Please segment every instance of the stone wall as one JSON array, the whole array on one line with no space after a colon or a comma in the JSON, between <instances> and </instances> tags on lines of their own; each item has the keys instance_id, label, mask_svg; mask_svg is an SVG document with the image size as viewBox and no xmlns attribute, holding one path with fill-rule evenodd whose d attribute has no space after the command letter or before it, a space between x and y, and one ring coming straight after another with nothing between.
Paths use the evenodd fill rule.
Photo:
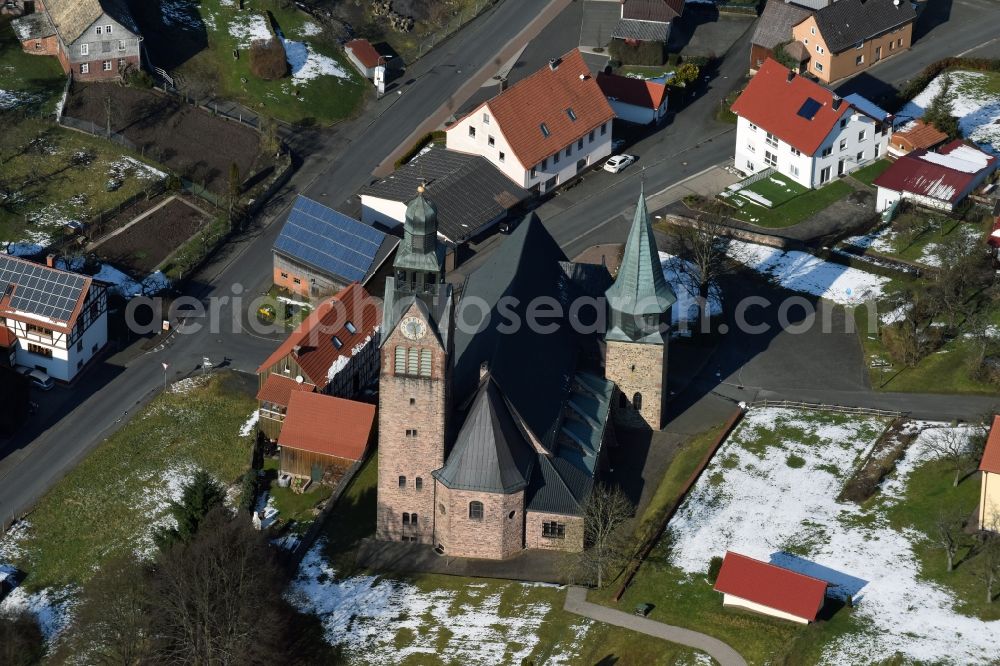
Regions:
<instances>
[{"instance_id":1,"label":"stone wall","mask_svg":"<svg viewBox=\"0 0 1000 666\"><path fill-rule=\"evenodd\" d=\"M667 364L667 346L665 341L663 345L625 342L608 340L606 352L605 376L616 384L620 392L615 398L612 407L616 422L632 427L648 427L656 431L662 427L663 419ZM638 411L633 405L636 393L642 395Z\"/></svg>"},{"instance_id":2,"label":"stone wall","mask_svg":"<svg viewBox=\"0 0 1000 666\"><path fill-rule=\"evenodd\" d=\"M435 538L448 556L490 559L503 559L519 553L523 548L524 518L524 491L508 494L449 489L442 484L436 482L436 493L438 501ZM482 520L470 519L469 504L475 500L483 504Z\"/></svg>"},{"instance_id":3,"label":"stone wall","mask_svg":"<svg viewBox=\"0 0 1000 666\"><path fill-rule=\"evenodd\" d=\"M584 543L584 522L582 516L578 516L541 512L529 511L526 516L525 527L525 544L527 548L573 552L582 552ZM565 525L564 538L553 538L544 536L543 523L554 521Z\"/></svg>"}]
</instances>

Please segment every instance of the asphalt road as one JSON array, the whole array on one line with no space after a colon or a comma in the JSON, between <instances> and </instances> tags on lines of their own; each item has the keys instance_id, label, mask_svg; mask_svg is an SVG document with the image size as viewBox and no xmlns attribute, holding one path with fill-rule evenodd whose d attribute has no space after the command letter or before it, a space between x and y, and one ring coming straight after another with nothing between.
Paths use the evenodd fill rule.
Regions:
<instances>
[{"instance_id":1,"label":"asphalt road","mask_svg":"<svg viewBox=\"0 0 1000 666\"><path fill-rule=\"evenodd\" d=\"M203 356L252 373L281 336L258 335L245 331L245 302L267 286L271 260L270 249L279 228L265 223L280 216L298 191L334 207L351 206L350 196L369 180L371 172L427 118L442 107L459 108L463 101L454 96L470 75L488 63L503 66L496 54L538 13L537 0L506 0L410 67L389 94L356 119L327 132L303 132L293 137L295 151L306 158L287 190L269 205L257 226L223 251L190 292L199 298L241 296L242 312L235 316L233 304L223 306L220 319L228 323L222 332L175 336L165 348L122 363L113 360L94 370L77 386L57 420L33 424L0 451L0 523L25 510L106 435L128 418L164 381L161 362L168 362L170 378L196 370ZM713 117L718 104L745 74L750 30L729 51L715 77L706 83L665 128L629 149L640 157L638 163L618 176L595 171L579 185L549 200L537 212L570 257L593 243L622 239L642 182L648 195L731 158L733 126L718 124ZM876 76L898 86L930 62L954 53L956 43L974 50L970 55L996 55L999 6L986 0L932 1L912 53L888 60L840 89L877 90ZM789 386L780 373L761 372L754 391L787 397L812 395L852 402L918 402L926 407L922 415L946 418L979 416L985 402L957 396L887 397L854 384L825 391L822 385ZM776 344L755 356L787 367L815 352L805 349L782 357L784 346ZM692 384L700 391L725 391L730 386L708 370ZM830 368L844 365L833 350ZM950 14L950 22L933 23Z\"/></svg>"}]
</instances>

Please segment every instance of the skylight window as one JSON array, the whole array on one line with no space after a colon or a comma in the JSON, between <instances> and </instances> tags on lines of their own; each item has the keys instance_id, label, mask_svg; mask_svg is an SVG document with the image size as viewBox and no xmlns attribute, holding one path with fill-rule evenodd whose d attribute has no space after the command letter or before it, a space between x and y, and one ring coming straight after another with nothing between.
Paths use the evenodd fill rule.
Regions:
<instances>
[{"instance_id":1,"label":"skylight window","mask_svg":"<svg viewBox=\"0 0 1000 666\"><path fill-rule=\"evenodd\" d=\"M338 336L334 335L332 338L332 342L334 346L338 349L340 349L341 348L343 344L341 340L340 340Z\"/></svg>"},{"instance_id":2,"label":"skylight window","mask_svg":"<svg viewBox=\"0 0 1000 666\"><path fill-rule=\"evenodd\" d=\"M545 138L549 137L551 133L549 129L545 123L541 123L540 128L542 133Z\"/></svg>"},{"instance_id":3,"label":"skylight window","mask_svg":"<svg viewBox=\"0 0 1000 666\"><path fill-rule=\"evenodd\" d=\"M573 109L572 108L568 108L567 107L566 112L568 116L572 121L576 121L577 117Z\"/></svg>"},{"instance_id":4,"label":"skylight window","mask_svg":"<svg viewBox=\"0 0 1000 666\"><path fill-rule=\"evenodd\" d=\"M816 100L808 97L803 103L797 113L797 115L808 120L811 120L822 106L822 104Z\"/></svg>"},{"instance_id":5,"label":"skylight window","mask_svg":"<svg viewBox=\"0 0 1000 666\"><path fill-rule=\"evenodd\" d=\"M357 330L355 326L351 321L347 321L345 325L345 327L348 331L349 333L353 335L357 332Z\"/></svg>"}]
</instances>

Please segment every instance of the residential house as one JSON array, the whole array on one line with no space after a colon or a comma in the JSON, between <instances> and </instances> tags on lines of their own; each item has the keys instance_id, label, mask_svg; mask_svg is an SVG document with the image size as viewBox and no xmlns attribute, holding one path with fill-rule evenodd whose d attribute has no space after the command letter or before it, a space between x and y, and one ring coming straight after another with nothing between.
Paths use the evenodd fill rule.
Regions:
<instances>
[{"instance_id":1,"label":"residential house","mask_svg":"<svg viewBox=\"0 0 1000 666\"><path fill-rule=\"evenodd\" d=\"M723 593L723 606L734 607L802 624L806 624L815 621L825 602L828 582L798 573L782 567L728 551L725 556L714 587L716 591Z\"/></svg>"},{"instance_id":2,"label":"residential house","mask_svg":"<svg viewBox=\"0 0 1000 666\"><path fill-rule=\"evenodd\" d=\"M621 0L621 17L612 32L612 38L624 40L627 44L635 45L640 42L656 42L664 44L668 41L673 21L681 16L684 10L685 0Z\"/></svg>"},{"instance_id":3,"label":"residential house","mask_svg":"<svg viewBox=\"0 0 1000 666\"><path fill-rule=\"evenodd\" d=\"M608 451L615 443L612 411L659 419L668 336L660 333L660 324L668 319L672 296L663 278L644 201L640 200L608 316L617 334L608 336L606 357L602 358L602 335L589 326L572 325L568 305L581 296L599 297L614 286L605 266L570 262L535 214L528 216L465 282L460 301L444 278L443 249L437 239L435 208L422 192L408 205L404 240L395 259L395 274L386 281L383 316L382 365L379 386L379 460L376 539L425 545L449 556L503 559L529 548L577 552L584 548L584 508L595 484L606 469ZM509 316L488 318L479 326L455 325L501 307L524 323L526 311L541 299L561 305L542 331L534 325L508 326ZM619 386L604 376L604 369L627 379ZM640 314L654 331L635 325Z\"/></svg>"},{"instance_id":4,"label":"residential house","mask_svg":"<svg viewBox=\"0 0 1000 666\"><path fill-rule=\"evenodd\" d=\"M767 58L774 58L776 47L785 43L784 51L801 63L808 60L808 54L801 43L790 41L793 27L811 15L812 10L783 0L768 0L757 22L751 41L749 70L751 75L755 74Z\"/></svg>"},{"instance_id":5,"label":"residential house","mask_svg":"<svg viewBox=\"0 0 1000 666\"><path fill-rule=\"evenodd\" d=\"M863 98L842 99L826 88L768 58L733 105L732 110L738 116L735 153L735 168L749 174L772 169L807 187L817 187L885 155L891 128L888 114Z\"/></svg>"},{"instance_id":6,"label":"residential house","mask_svg":"<svg viewBox=\"0 0 1000 666\"><path fill-rule=\"evenodd\" d=\"M809 71L823 82L827 83L857 74L883 59L909 48L912 40L912 30L916 15L913 3L903 0L837 0L806 18L792 28L792 38L806 47L810 57Z\"/></svg>"},{"instance_id":7,"label":"residential house","mask_svg":"<svg viewBox=\"0 0 1000 666\"><path fill-rule=\"evenodd\" d=\"M917 150L933 150L947 141L949 136L932 125L921 120L917 119L894 131L889 145L888 152L890 157L900 157Z\"/></svg>"},{"instance_id":8,"label":"residential house","mask_svg":"<svg viewBox=\"0 0 1000 666\"><path fill-rule=\"evenodd\" d=\"M459 256L469 241L507 219L516 208L531 196L527 190L513 183L484 157L437 148L433 148L420 154L388 176L361 190L362 223L402 229L407 205L421 186L425 187L438 211L438 234L447 247L446 269L451 270L457 265Z\"/></svg>"},{"instance_id":9,"label":"residential house","mask_svg":"<svg viewBox=\"0 0 1000 666\"><path fill-rule=\"evenodd\" d=\"M107 286L90 277L54 268L54 256L50 255L45 266L13 256L0 256L0 338L8 359L12 346L16 363L41 370L57 380L69 382L106 346L108 339L108 309Z\"/></svg>"},{"instance_id":10,"label":"residential house","mask_svg":"<svg viewBox=\"0 0 1000 666\"><path fill-rule=\"evenodd\" d=\"M618 119L628 122L645 125L658 123L662 121L666 115L668 104L667 86L662 82L615 75L601 72L597 76L597 82Z\"/></svg>"},{"instance_id":11,"label":"residential house","mask_svg":"<svg viewBox=\"0 0 1000 666\"><path fill-rule=\"evenodd\" d=\"M579 50L574 49L476 108L448 129L446 145L451 150L483 156L520 187L537 192L546 192L570 180L582 171L596 164L611 153L613 112Z\"/></svg>"},{"instance_id":12,"label":"residential house","mask_svg":"<svg viewBox=\"0 0 1000 666\"><path fill-rule=\"evenodd\" d=\"M367 388L374 386L378 376L378 342L381 304L370 296L360 284L353 283L319 305L258 368L259 430L276 442L294 394L315 392L344 398L354 398Z\"/></svg>"},{"instance_id":13,"label":"residential house","mask_svg":"<svg viewBox=\"0 0 1000 666\"><path fill-rule=\"evenodd\" d=\"M80 81L107 80L117 78L128 69L139 70L141 59L141 36L125 0L39 0L35 3L35 11L13 21L12 25L25 53L56 56L65 72Z\"/></svg>"},{"instance_id":14,"label":"residential house","mask_svg":"<svg viewBox=\"0 0 1000 666\"><path fill-rule=\"evenodd\" d=\"M355 281L379 288L389 265L387 261L398 243L396 238L299 194L273 247L273 283L294 294L309 298L320 298L335 293Z\"/></svg>"},{"instance_id":15,"label":"residential house","mask_svg":"<svg viewBox=\"0 0 1000 666\"><path fill-rule=\"evenodd\" d=\"M979 468L981 475L981 490L978 511L979 528L1000 531L1000 416L994 415Z\"/></svg>"},{"instance_id":16,"label":"residential house","mask_svg":"<svg viewBox=\"0 0 1000 666\"><path fill-rule=\"evenodd\" d=\"M279 449L279 471L296 477L307 478L316 483L324 479L336 481L353 465L363 459L373 439L376 409L374 405L316 393L297 392L292 394L278 440Z\"/></svg>"},{"instance_id":17,"label":"residential house","mask_svg":"<svg viewBox=\"0 0 1000 666\"><path fill-rule=\"evenodd\" d=\"M873 184L877 186L877 211L884 211L902 198L926 207L947 211L951 211L967 196L983 183L1000 165L997 157L984 152L970 143L958 139L944 146L937 152L918 150L901 157L874 180Z\"/></svg>"},{"instance_id":18,"label":"residential house","mask_svg":"<svg viewBox=\"0 0 1000 666\"><path fill-rule=\"evenodd\" d=\"M357 38L347 43L344 47L346 55L351 62L365 78L370 80L374 78L375 74L375 70L381 61L382 57L367 39Z\"/></svg>"}]
</instances>

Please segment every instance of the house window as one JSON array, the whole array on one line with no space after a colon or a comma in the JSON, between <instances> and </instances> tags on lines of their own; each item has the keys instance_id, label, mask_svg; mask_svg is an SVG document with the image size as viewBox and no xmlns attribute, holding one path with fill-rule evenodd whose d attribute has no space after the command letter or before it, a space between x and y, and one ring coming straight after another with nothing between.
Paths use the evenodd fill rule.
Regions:
<instances>
[{"instance_id":1,"label":"house window","mask_svg":"<svg viewBox=\"0 0 1000 666\"><path fill-rule=\"evenodd\" d=\"M847 141L846 138L844 138L840 140L839 145L839 150L842 151L846 150L847 145Z\"/></svg>"},{"instance_id":2,"label":"house window","mask_svg":"<svg viewBox=\"0 0 1000 666\"><path fill-rule=\"evenodd\" d=\"M572 108L568 108L567 107L566 112L571 121L576 121L577 117L573 109Z\"/></svg>"},{"instance_id":3,"label":"house window","mask_svg":"<svg viewBox=\"0 0 1000 666\"><path fill-rule=\"evenodd\" d=\"M340 349L343 345L343 343L338 336L334 335L333 337L332 335L332 342L335 347L335 348Z\"/></svg>"},{"instance_id":4,"label":"house window","mask_svg":"<svg viewBox=\"0 0 1000 666\"><path fill-rule=\"evenodd\" d=\"M880 144L876 142L874 149L874 157L877 158L880 156Z\"/></svg>"},{"instance_id":5,"label":"house window","mask_svg":"<svg viewBox=\"0 0 1000 666\"><path fill-rule=\"evenodd\" d=\"M814 63L814 67L817 71L822 72L824 68L823 67L822 63L815 61Z\"/></svg>"},{"instance_id":6,"label":"house window","mask_svg":"<svg viewBox=\"0 0 1000 666\"><path fill-rule=\"evenodd\" d=\"M773 167L777 166L777 156L769 151L765 151L765 163L769 166Z\"/></svg>"},{"instance_id":7,"label":"house window","mask_svg":"<svg viewBox=\"0 0 1000 666\"><path fill-rule=\"evenodd\" d=\"M790 165L790 174L794 177L798 177L800 172L798 166L794 165Z\"/></svg>"},{"instance_id":8,"label":"house window","mask_svg":"<svg viewBox=\"0 0 1000 666\"><path fill-rule=\"evenodd\" d=\"M824 183L830 180L831 167L827 166L820 171L820 183Z\"/></svg>"},{"instance_id":9,"label":"house window","mask_svg":"<svg viewBox=\"0 0 1000 666\"><path fill-rule=\"evenodd\" d=\"M827 157L831 155L832 153L832 147L828 147L824 148L821 154L822 157Z\"/></svg>"},{"instance_id":10,"label":"house window","mask_svg":"<svg viewBox=\"0 0 1000 666\"><path fill-rule=\"evenodd\" d=\"M415 405L415 398L411 398L413 397L409 398L409 403L411 406Z\"/></svg>"},{"instance_id":11,"label":"house window","mask_svg":"<svg viewBox=\"0 0 1000 666\"><path fill-rule=\"evenodd\" d=\"M85 43L80 45L80 55L89 55L89 44Z\"/></svg>"},{"instance_id":12,"label":"house window","mask_svg":"<svg viewBox=\"0 0 1000 666\"><path fill-rule=\"evenodd\" d=\"M112 32L112 24L111 26L110 24L105 26L105 33L107 34L111 34Z\"/></svg>"},{"instance_id":13,"label":"house window","mask_svg":"<svg viewBox=\"0 0 1000 666\"><path fill-rule=\"evenodd\" d=\"M537 172L536 167L532 167L530 171L530 177L532 178L536 178L537 174Z\"/></svg>"},{"instance_id":14,"label":"house window","mask_svg":"<svg viewBox=\"0 0 1000 666\"><path fill-rule=\"evenodd\" d=\"M747 146L749 152L751 153L755 153L756 151L755 146L752 144L748 143Z\"/></svg>"},{"instance_id":15,"label":"house window","mask_svg":"<svg viewBox=\"0 0 1000 666\"><path fill-rule=\"evenodd\" d=\"M771 146L776 148L778 146L778 142L777 137L767 131L765 141L767 145Z\"/></svg>"},{"instance_id":16,"label":"house window","mask_svg":"<svg viewBox=\"0 0 1000 666\"><path fill-rule=\"evenodd\" d=\"M409 525L410 523L410 514L406 512L405 511L402 515L402 521L403 525Z\"/></svg>"},{"instance_id":17,"label":"house window","mask_svg":"<svg viewBox=\"0 0 1000 666\"><path fill-rule=\"evenodd\" d=\"M33 334L47 337L51 337L52 333L49 329L33 324L26 324L26 331Z\"/></svg>"},{"instance_id":18,"label":"house window","mask_svg":"<svg viewBox=\"0 0 1000 666\"><path fill-rule=\"evenodd\" d=\"M897 46L901 47L902 45L902 40L901 38L897 40Z\"/></svg>"},{"instance_id":19,"label":"house window","mask_svg":"<svg viewBox=\"0 0 1000 666\"><path fill-rule=\"evenodd\" d=\"M103 71L111 71L112 69L112 61L110 60L106 60L104 61L103 62Z\"/></svg>"},{"instance_id":20,"label":"house window","mask_svg":"<svg viewBox=\"0 0 1000 666\"><path fill-rule=\"evenodd\" d=\"M791 153L795 156L799 156L801 155L801 151L796 148L792 147L790 149Z\"/></svg>"},{"instance_id":21,"label":"house window","mask_svg":"<svg viewBox=\"0 0 1000 666\"><path fill-rule=\"evenodd\" d=\"M595 131L591 130L589 134L589 139L587 140L591 143L593 143L595 139Z\"/></svg>"},{"instance_id":22,"label":"house window","mask_svg":"<svg viewBox=\"0 0 1000 666\"><path fill-rule=\"evenodd\" d=\"M119 40L118 43L118 50L121 51L125 51L126 49L126 41L124 40Z\"/></svg>"},{"instance_id":23,"label":"house window","mask_svg":"<svg viewBox=\"0 0 1000 666\"><path fill-rule=\"evenodd\" d=\"M858 141L864 141L866 138L866 132L865 130L861 130L858 135Z\"/></svg>"},{"instance_id":24,"label":"house window","mask_svg":"<svg viewBox=\"0 0 1000 666\"><path fill-rule=\"evenodd\" d=\"M51 349L32 343L28 343L28 350L30 353L46 357L51 358L53 354Z\"/></svg>"},{"instance_id":25,"label":"house window","mask_svg":"<svg viewBox=\"0 0 1000 666\"><path fill-rule=\"evenodd\" d=\"M568 146L565 150L565 155L568 159L571 156L572 146Z\"/></svg>"},{"instance_id":26,"label":"house window","mask_svg":"<svg viewBox=\"0 0 1000 666\"><path fill-rule=\"evenodd\" d=\"M472 520L481 521L483 518L483 504L478 501L473 501L469 503L469 519Z\"/></svg>"},{"instance_id":27,"label":"house window","mask_svg":"<svg viewBox=\"0 0 1000 666\"><path fill-rule=\"evenodd\" d=\"M846 127L847 123L848 122L846 118L840 120L840 127L842 128Z\"/></svg>"},{"instance_id":28,"label":"house window","mask_svg":"<svg viewBox=\"0 0 1000 666\"><path fill-rule=\"evenodd\" d=\"M555 521L543 522L543 529L542 536L545 538L561 539L565 538L565 525Z\"/></svg>"},{"instance_id":29,"label":"house window","mask_svg":"<svg viewBox=\"0 0 1000 666\"><path fill-rule=\"evenodd\" d=\"M89 73L89 63L82 63L80 66L80 72L81 74L85 74Z\"/></svg>"},{"instance_id":30,"label":"house window","mask_svg":"<svg viewBox=\"0 0 1000 666\"><path fill-rule=\"evenodd\" d=\"M605 124L602 124L600 129L600 133L602 136L606 134L607 130L607 123L603 123Z\"/></svg>"},{"instance_id":31,"label":"house window","mask_svg":"<svg viewBox=\"0 0 1000 666\"><path fill-rule=\"evenodd\" d=\"M755 166L753 161L748 160L746 164L748 170L751 172L755 170Z\"/></svg>"},{"instance_id":32,"label":"house window","mask_svg":"<svg viewBox=\"0 0 1000 666\"><path fill-rule=\"evenodd\" d=\"M549 129L545 123L541 123L540 125L540 129L542 134L545 138L549 137L551 133Z\"/></svg>"},{"instance_id":33,"label":"house window","mask_svg":"<svg viewBox=\"0 0 1000 666\"><path fill-rule=\"evenodd\" d=\"M78 352L82 352L83 348L83 344L82 340L77 341L76 350Z\"/></svg>"},{"instance_id":34,"label":"house window","mask_svg":"<svg viewBox=\"0 0 1000 666\"><path fill-rule=\"evenodd\" d=\"M758 128L759 127L752 123L748 123L749 129L752 131L757 131Z\"/></svg>"},{"instance_id":35,"label":"house window","mask_svg":"<svg viewBox=\"0 0 1000 666\"><path fill-rule=\"evenodd\" d=\"M889 48L890 50L894 50L895 46L895 42L891 41L889 44Z\"/></svg>"},{"instance_id":36,"label":"house window","mask_svg":"<svg viewBox=\"0 0 1000 666\"><path fill-rule=\"evenodd\" d=\"M819 54L824 54L824 49L821 45L817 44L815 47L816 52Z\"/></svg>"},{"instance_id":37,"label":"house window","mask_svg":"<svg viewBox=\"0 0 1000 666\"><path fill-rule=\"evenodd\" d=\"M861 55L856 57L856 66L861 66L864 62L864 57L865 56Z\"/></svg>"},{"instance_id":38,"label":"house window","mask_svg":"<svg viewBox=\"0 0 1000 666\"><path fill-rule=\"evenodd\" d=\"M543 171L547 169L548 162L548 158L544 158L542 162L540 167Z\"/></svg>"},{"instance_id":39,"label":"house window","mask_svg":"<svg viewBox=\"0 0 1000 666\"><path fill-rule=\"evenodd\" d=\"M488 114L487 113L483 113L482 118L484 125L489 125L490 123L490 118Z\"/></svg>"},{"instance_id":40,"label":"house window","mask_svg":"<svg viewBox=\"0 0 1000 666\"><path fill-rule=\"evenodd\" d=\"M406 429L405 432L405 436L408 438L413 438L417 436L417 430L415 429Z\"/></svg>"},{"instance_id":41,"label":"house window","mask_svg":"<svg viewBox=\"0 0 1000 666\"><path fill-rule=\"evenodd\" d=\"M583 150L584 145L584 141L582 138L578 140L577 145L577 149L579 150Z\"/></svg>"},{"instance_id":42,"label":"house window","mask_svg":"<svg viewBox=\"0 0 1000 666\"><path fill-rule=\"evenodd\" d=\"M864 159L864 152L862 151L857 153L856 160L859 163L863 161Z\"/></svg>"},{"instance_id":43,"label":"house window","mask_svg":"<svg viewBox=\"0 0 1000 666\"><path fill-rule=\"evenodd\" d=\"M814 35L816 34L816 30L815 27L811 27L810 30L810 34Z\"/></svg>"},{"instance_id":44,"label":"house window","mask_svg":"<svg viewBox=\"0 0 1000 666\"><path fill-rule=\"evenodd\" d=\"M353 335L353 334L357 333L357 330L355 326L352 321L348 320L345 324L345 327L349 333Z\"/></svg>"},{"instance_id":45,"label":"house window","mask_svg":"<svg viewBox=\"0 0 1000 666\"><path fill-rule=\"evenodd\" d=\"M470 125L468 129L468 136L471 138L475 138L476 134L476 129L475 127Z\"/></svg>"},{"instance_id":46,"label":"house window","mask_svg":"<svg viewBox=\"0 0 1000 666\"><path fill-rule=\"evenodd\" d=\"M284 272L281 272L280 275L282 279L286 279L288 278L288 274Z\"/></svg>"},{"instance_id":47,"label":"house window","mask_svg":"<svg viewBox=\"0 0 1000 666\"><path fill-rule=\"evenodd\" d=\"M34 49L38 50L42 48L42 44L41 40L35 40L34 45Z\"/></svg>"},{"instance_id":48,"label":"house window","mask_svg":"<svg viewBox=\"0 0 1000 666\"><path fill-rule=\"evenodd\" d=\"M642 397L641 393L637 392L633 395L632 402L633 408L638 411L642 409Z\"/></svg>"},{"instance_id":49,"label":"house window","mask_svg":"<svg viewBox=\"0 0 1000 666\"><path fill-rule=\"evenodd\" d=\"M101 35L102 33L102 28L101 26L97 26L96 29L96 33L97 35Z\"/></svg>"},{"instance_id":50,"label":"house window","mask_svg":"<svg viewBox=\"0 0 1000 666\"><path fill-rule=\"evenodd\" d=\"M863 48L864 43L865 42L861 41L857 43L855 47L856 50L859 50Z\"/></svg>"},{"instance_id":51,"label":"house window","mask_svg":"<svg viewBox=\"0 0 1000 666\"><path fill-rule=\"evenodd\" d=\"M415 488L418 491L422 490L423 483L422 482L422 477L416 477L414 482Z\"/></svg>"},{"instance_id":52,"label":"house window","mask_svg":"<svg viewBox=\"0 0 1000 666\"><path fill-rule=\"evenodd\" d=\"M494 147L495 145L495 140L493 136L488 136L488 146L490 147Z\"/></svg>"},{"instance_id":53,"label":"house window","mask_svg":"<svg viewBox=\"0 0 1000 666\"><path fill-rule=\"evenodd\" d=\"M299 278L293 278L293 283L297 285L300 285L301 283L301 279Z\"/></svg>"},{"instance_id":54,"label":"house window","mask_svg":"<svg viewBox=\"0 0 1000 666\"><path fill-rule=\"evenodd\" d=\"M418 514L416 513L411 513L411 525L415 527L418 523Z\"/></svg>"},{"instance_id":55,"label":"house window","mask_svg":"<svg viewBox=\"0 0 1000 666\"><path fill-rule=\"evenodd\" d=\"M402 475L398 477L398 487L402 489L406 488L406 476Z\"/></svg>"},{"instance_id":56,"label":"house window","mask_svg":"<svg viewBox=\"0 0 1000 666\"><path fill-rule=\"evenodd\" d=\"M509 512L508 517L509 520L513 520L516 514L516 511L513 510Z\"/></svg>"},{"instance_id":57,"label":"house window","mask_svg":"<svg viewBox=\"0 0 1000 666\"><path fill-rule=\"evenodd\" d=\"M558 152L553 155L553 164L558 164L560 160L560 153Z\"/></svg>"},{"instance_id":58,"label":"house window","mask_svg":"<svg viewBox=\"0 0 1000 666\"><path fill-rule=\"evenodd\" d=\"M498 155L498 159L501 163L505 161L505 153L501 150Z\"/></svg>"},{"instance_id":59,"label":"house window","mask_svg":"<svg viewBox=\"0 0 1000 666\"><path fill-rule=\"evenodd\" d=\"M803 41L805 45L808 45L809 43L808 37L807 39L806 37Z\"/></svg>"}]
</instances>

